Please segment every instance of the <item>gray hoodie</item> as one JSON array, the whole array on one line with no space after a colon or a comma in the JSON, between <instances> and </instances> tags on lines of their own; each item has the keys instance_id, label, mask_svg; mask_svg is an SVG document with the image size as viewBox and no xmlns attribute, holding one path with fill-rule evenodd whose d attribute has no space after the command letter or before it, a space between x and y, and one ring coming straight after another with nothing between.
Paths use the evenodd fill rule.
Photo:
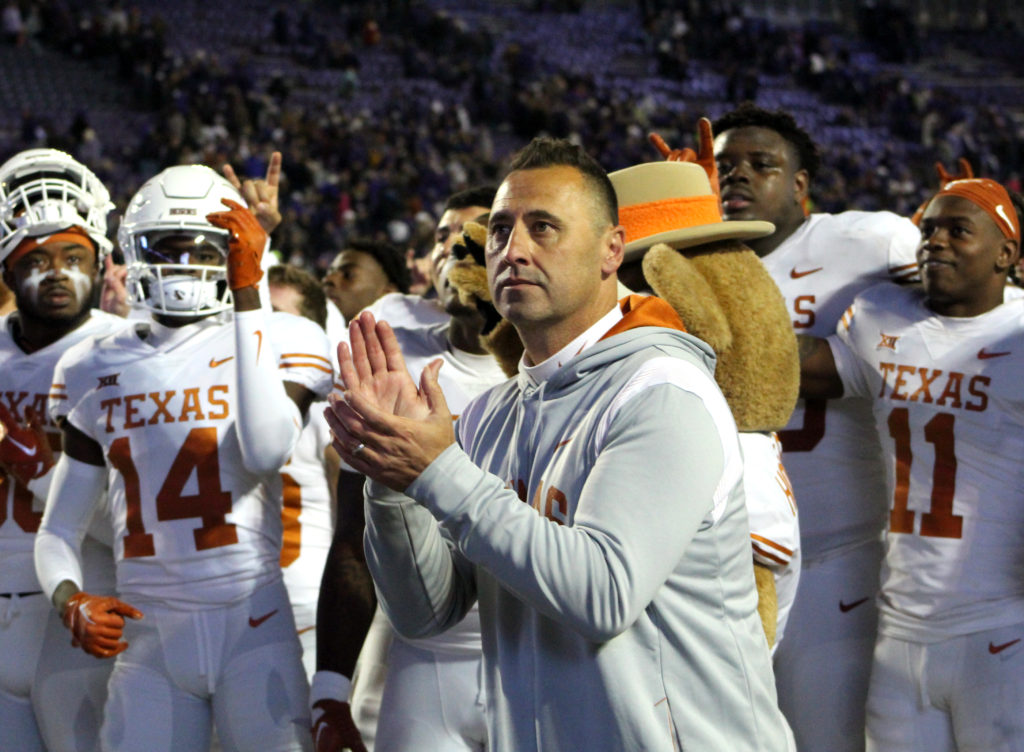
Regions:
<instances>
[{"instance_id":1,"label":"gray hoodie","mask_svg":"<svg viewBox=\"0 0 1024 752\"><path fill-rule=\"evenodd\" d=\"M661 300L632 298L623 303L625 316L603 339L562 365L552 377L537 386L524 374L481 395L460 416L457 445L450 446L401 496L373 482L367 485L367 557L385 611L399 633L420 637L449 628L479 599L485 663L490 749L496 752L675 750L726 751L791 749L789 730L777 706L768 649L756 611L756 596L742 482L742 461L732 414L713 379L714 355L705 343L682 332L653 325Z\"/></svg>"}]
</instances>

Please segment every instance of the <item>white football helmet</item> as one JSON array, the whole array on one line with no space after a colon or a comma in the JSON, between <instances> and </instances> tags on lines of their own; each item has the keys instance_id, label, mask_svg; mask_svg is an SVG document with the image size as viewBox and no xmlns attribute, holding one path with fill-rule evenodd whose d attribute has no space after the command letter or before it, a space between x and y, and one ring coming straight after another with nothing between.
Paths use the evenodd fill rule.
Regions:
<instances>
[{"instance_id":1,"label":"white football helmet","mask_svg":"<svg viewBox=\"0 0 1024 752\"><path fill-rule=\"evenodd\" d=\"M200 316L222 312L231 308L232 300L226 277L228 232L212 225L206 219L206 214L228 210L221 200L227 197L246 207L246 202L229 182L210 168L200 165L169 167L146 182L132 198L119 226L118 241L127 265L127 285L130 298L155 312L170 316ZM211 255L214 248L219 255Z\"/></svg>"},{"instance_id":2,"label":"white football helmet","mask_svg":"<svg viewBox=\"0 0 1024 752\"><path fill-rule=\"evenodd\" d=\"M106 238L106 216L114 207L107 190L93 172L66 153L55 149L37 148L21 152L0 166L0 264L24 239L44 236L73 227L81 227L96 244L99 260L113 249L112 243Z\"/></svg>"}]
</instances>

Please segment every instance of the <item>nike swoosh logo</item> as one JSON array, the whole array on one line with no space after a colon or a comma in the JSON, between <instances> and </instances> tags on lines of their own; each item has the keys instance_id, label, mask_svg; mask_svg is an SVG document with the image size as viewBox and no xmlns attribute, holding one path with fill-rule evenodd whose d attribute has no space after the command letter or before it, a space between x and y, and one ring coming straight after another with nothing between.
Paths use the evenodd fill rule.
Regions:
<instances>
[{"instance_id":1,"label":"nike swoosh logo","mask_svg":"<svg viewBox=\"0 0 1024 752\"><path fill-rule=\"evenodd\" d=\"M795 267L790 270L790 277L793 279L798 279L802 277L810 275L823 270L823 267L816 268L802 271L798 271Z\"/></svg>"},{"instance_id":2,"label":"nike swoosh logo","mask_svg":"<svg viewBox=\"0 0 1024 752\"><path fill-rule=\"evenodd\" d=\"M995 655L1022 641L1020 637L1009 642L997 646L990 642L988 647L990 654Z\"/></svg>"},{"instance_id":3,"label":"nike swoosh logo","mask_svg":"<svg viewBox=\"0 0 1024 752\"><path fill-rule=\"evenodd\" d=\"M575 435L571 436L570 437L570 438L560 442L556 444L555 449L557 449L562 447L570 443L574 437Z\"/></svg>"},{"instance_id":4,"label":"nike swoosh logo","mask_svg":"<svg viewBox=\"0 0 1024 752\"><path fill-rule=\"evenodd\" d=\"M839 608L841 612L845 613L850 611L861 605L870 599L866 597L847 604L842 601L839 602Z\"/></svg>"},{"instance_id":5,"label":"nike swoosh logo","mask_svg":"<svg viewBox=\"0 0 1024 752\"><path fill-rule=\"evenodd\" d=\"M274 609L274 610L258 618L249 617L248 623L250 627L257 628L277 613L279 609Z\"/></svg>"},{"instance_id":6,"label":"nike swoosh logo","mask_svg":"<svg viewBox=\"0 0 1024 752\"><path fill-rule=\"evenodd\" d=\"M1013 223L1010 219L1002 204L998 204L995 208L996 213L1004 220L1011 230L1015 232L1016 230Z\"/></svg>"},{"instance_id":7,"label":"nike swoosh logo","mask_svg":"<svg viewBox=\"0 0 1024 752\"><path fill-rule=\"evenodd\" d=\"M8 440L24 453L28 457L34 457L36 452L37 447L35 446L29 447L23 444L14 438L14 436L8 433L6 439Z\"/></svg>"},{"instance_id":8,"label":"nike swoosh logo","mask_svg":"<svg viewBox=\"0 0 1024 752\"><path fill-rule=\"evenodd\" d=\"M218 360L211 358L209 365L210 368L215 368L233 359L235 356L229 356L225 358Z\"/></svg>"},{"instance_id":9,"label":"nike swoosh logo","mask_svg":"<svg viewBox=\"0 0 1024 752\"><path fill-rule=\"evenodd\" d=\"M1010 351L1002 352L986 352L984 348L983 348L977 352L977 359L987 359L1005 356L1012 354Z\"/></svg>"}]
</instances>

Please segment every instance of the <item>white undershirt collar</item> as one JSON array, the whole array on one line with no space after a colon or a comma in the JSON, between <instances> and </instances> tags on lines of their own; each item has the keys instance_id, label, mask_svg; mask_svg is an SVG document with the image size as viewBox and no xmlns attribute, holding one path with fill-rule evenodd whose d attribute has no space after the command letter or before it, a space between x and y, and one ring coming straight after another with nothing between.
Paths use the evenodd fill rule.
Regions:
<instances>
[{"instance_id":1,"label":"white undershirt collar","mask_svg":"<svg viewBox=\"0 0 1024 752\"><path fill-rule=\"evenodd\" d=\"M586 330L550 357L538 364L531 366L525 364L525 352L519 363L520 373L524 374L533 386L538 386L549 378L564 364L598 342L605 334L623 318L620 307L617 303L611 310Z\"/></svg>"}]
</instances>

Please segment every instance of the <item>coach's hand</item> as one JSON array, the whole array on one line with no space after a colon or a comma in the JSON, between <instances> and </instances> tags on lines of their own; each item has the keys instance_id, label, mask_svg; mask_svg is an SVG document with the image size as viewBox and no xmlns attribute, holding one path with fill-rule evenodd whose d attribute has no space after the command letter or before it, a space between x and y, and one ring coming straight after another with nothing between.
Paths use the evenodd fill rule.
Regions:
<instances>
[{"instance_id":1,"label":"coach's hand","mask_svg":"<svg viewBox=\"0 0 1024 752\"><path fill-rule=\"evenodd\" d=\"M368 752L353 720L349 703L333 699L322 699L313 704L313 725L311 730L313 738L315 752L341 752L346 749L355 752Z\"/></svg>"},{"instance_id":2,"label":"coach's hand","mask_svg":"<svg viewBox=\"0 0 1024 752\"><path fill-rule=\"evenodd\" d=\"M342 399L332 396L325 414L334 436L333 445L352 468L395 490L404 491L441 452L455 441L451 415L437 380L442 361L438 358L423 370L419 387L411 380L395 335L386 322L376 323L371 313L363 312L350 326L351 349L343 343L338 348L340 372L345 389Z\"/></svg>"},{"instance_id":3,"label":"coach's hand","mask_svg":"<svg viewBox=\"0 0 1024 752\"><path fill-rule=\"evenodd\" d=\"M143 613L113 596L100 596L78 591L68 599L64 607L62 617L64 625L72 632L72 646L81 648L89 654L99 658L109 658L121 653L128 647L128 643L121 639L126 616L133 619L142 619Z\"/></svg>"},{"instance_id":4,"label":"coach's hand","mask_svg":"<svg viewBox=\"0 0 1024 752\"><path fill-rule=\"evenodd\" d=\"M262 276L261 259L267 244L268 236L255 217L250 211L231 199L223 198L222 202L230 210L207 214L206 219L213 225L229 232L229 246L227 262L228 286L234 291L249 287L255 288Z\"/></svg>"}]
</instances>

